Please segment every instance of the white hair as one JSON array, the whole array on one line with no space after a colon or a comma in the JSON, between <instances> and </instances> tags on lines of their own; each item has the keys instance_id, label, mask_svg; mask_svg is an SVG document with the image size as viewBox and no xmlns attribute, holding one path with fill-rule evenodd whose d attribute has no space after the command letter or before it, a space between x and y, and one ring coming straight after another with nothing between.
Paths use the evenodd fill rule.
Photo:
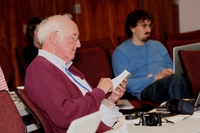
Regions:
<instances>
[{"instance_id":1,"label":"white hair","mask_svg":"<svg viewBox=\"0 0 200 133\"><path fill-rule=\"evenodd\" d=\"M51 33L54 31L58 31L60 28L60 21L55 20L57 19L52 19L50 18L61 17L66 17L70 19L72 19L72 15L70 14L65 14L63 15L57 15L50 17L49 17L45 19L39 24L37 36L38 36L38 40L40 45L42 45L42 44L45 40L50 34Z\"/></svg>"}]
</instances>

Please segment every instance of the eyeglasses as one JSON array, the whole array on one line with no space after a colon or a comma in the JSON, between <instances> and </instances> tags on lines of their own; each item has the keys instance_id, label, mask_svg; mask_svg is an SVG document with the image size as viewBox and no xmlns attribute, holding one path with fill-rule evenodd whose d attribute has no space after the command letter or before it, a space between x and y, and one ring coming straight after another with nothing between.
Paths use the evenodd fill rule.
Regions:
<instances>
[{"instance_id":1,"label":"eyeglasses","mask_svg":"<svg viewBox=\"0 0 200 133\"><path fill-rule=\"evenodd\" d=\"M147 27L152 28L153 26L153 24L147 24L143 23L136 26L139 26L145 29Z\"/></svg>"},{"instance_id":2,"label":"eyeglasses","mask_svg":"<svg viewBox=\"0 0 200 133\"><path fill-rule=\"evenodd\" d=\"M75 41L78 41L79 39L78 35L74 34L69 37Z\"/></svg>"},{"instance_id":3,"label":"eyeglasses","mask_svg":"<svg viewBox=\"0 0 200 133\"><path fill-rule=\"evenodd\" d=\"M69 36L72 40L77 41L79 40L79 38L77 34L71 34L73 35ZM60 31L55 31L57 33Z\"/></svg>"}]
</instances>

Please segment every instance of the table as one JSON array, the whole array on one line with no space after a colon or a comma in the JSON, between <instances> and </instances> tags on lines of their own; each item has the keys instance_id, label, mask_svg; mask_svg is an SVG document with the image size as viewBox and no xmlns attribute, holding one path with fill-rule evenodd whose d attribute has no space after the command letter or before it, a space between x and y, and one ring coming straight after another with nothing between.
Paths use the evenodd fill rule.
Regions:
<instances>
[{"instance_id":1,"label":"table","mask_svg":"<svg viewBox=\"0 0 200 133\"><path fill-rule=\"evenodd\" d=\"M104 133L200 133L200 113L199 111L195 113L195 116L191 116L179 122L174 123L176 124L168 123L163 123L162 126L136 126L133 124L129 124L127 123L123 125L122 123L117 123L116 128L116 129L111 130ZM198 116L197 114L198 112Z\"/></svg>"}]
</instances>

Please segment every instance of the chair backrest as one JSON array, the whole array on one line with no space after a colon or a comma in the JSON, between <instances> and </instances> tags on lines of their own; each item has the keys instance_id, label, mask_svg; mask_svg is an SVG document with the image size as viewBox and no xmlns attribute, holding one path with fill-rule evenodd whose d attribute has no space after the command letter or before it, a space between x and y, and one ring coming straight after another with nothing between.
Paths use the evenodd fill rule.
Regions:
<instances>
[{"instance_id":1,"label":"chair backrest","mask_svg":"<svg viewBox=\"0 0 200 133\"><path fill-rule=\"evenodd\" d=\"M186 73L186 76L189 82L193 92L193 94L196 98L197 97L200 90L200 70L199 72L200 66L200 50L197 50L193 51L179 51L180 61L182 65L182 68L185 75Z\"/></svg>"},{"instance_id":2,"label":"chair backrest","mask_svg":"<svg viewBox=\"0 0 200 133\"><path fill-rule=\"evenodd\" d=\"M6 82L4 74L1 68L1 65L0 68L0 90L5 90L9 91L8 86Z\"/></svg>"},{"instance_id":3,"label":"chair backrest","mask_svg":"<svg viewBox=\"0 0 200 133\"><path fill-rule=\"evenodd\" d=\"M1 98L0 107L0 132L3 133L24 133L26 132L26 128L24 123L15 105L8 92L9 91L3 90L1 90L0 93L0 100Z\"/></svg>"},{"instance_id":4,"label":"chair backrest","mask_svg":"<svg viewBox=\"0 0 200 133\"><path fill-rule=\"evenodd\" d=\"M103 48L99 47L93 47L89 48L83 49L78 49L76 53L75 59L73 61L73 65L81 71L86 77L89 83L94 87L96 87L100 79L104 77L111 78L113 73L112 74L112 69L111 64L108 53Z\"/></svg>"},{"instance_id":5,"label":"chair backrest","mask_svg":"<svg viewBox=\"0 0 200 133\"><path fill-rule=\"evenodd\" d=\"M119 36L117 37L118 45L119 45L123 42L128 39L128 36ZM154 40L158 40L158 39L155 34L151 34L150 39Z\"/></svg>"},{"instance_id":6,"label":"chair backrest","mask_svg":"<svg viewBox=\"0 0 200 133\"><path fill-rule=\"evenodd\" d=\"M0 47L0 65L4 73L5 78L9 88L11 89L14 77L14 69L12 65L11 60L10 60L5 48L4 47Z\"/></svg>"},{"instance_id":7,"label":"chair backrest","mask_svg":"<svg viewBox=\"0 0 200 133\"><path fill-rule=\"evenodd\" d=\"M40 128L37 130L41 133L53 133L53 132L48 122L45 118L41 112L37 107L30 99L26 94L24 89L15 89L16 94L19 98L20 100L25 106L37 122Z\"/></svg>"},{"instance_id":8,"label":"chair backrest","mask_svg":"<svg viewBox=\"0 0 200 133\"><path fill-rule=\"evenodd\" d=\"M188 40L174 41L167 41L166 43L166 47L171 58L173 61L173 48L179 46L190 44L200 42L200 39L196 39L194 40Z\"/></svg>"},{"instance_id":9,"label":"chair backrest","mask_svg":"<svg viewBox=\"0 0 200 133\"><path fill-rule=\"evenodd\" d=\"M16 57L17 61L20 71L22 77L24 80L26 70L28 66L23 57L22 52L22 47L15 47Z\"/></svg>"},{"instance_id":10,"label":"chair backrest","mask_svg":"<svg viewBox=\"0 0 200 133\"><path fill-rule=\"evenodd\" d=\"M81 43L81 50L82 48L85 49L83 48L97 47L101 47L105 50L111 49L114 48L113 44L110 38L101 38L103 39L99 39L87 41L83 41L79 42Z\"/></svg>"},{"instance_id":11,"label":"chair backrest","mask_svg":"<svg viewBox=\"0 0 200 133\"><path fill-rule=\"evenodd\" d=\"M167 41L171 41L174 40L172 41L178 40L176 41L180 40L178 41L183 40L189 40L200 39L200 30L196 30L196 31L187 32L181 33L167 33L166 31L165 36L165 40Z\"/></svg>"}]
</instances>

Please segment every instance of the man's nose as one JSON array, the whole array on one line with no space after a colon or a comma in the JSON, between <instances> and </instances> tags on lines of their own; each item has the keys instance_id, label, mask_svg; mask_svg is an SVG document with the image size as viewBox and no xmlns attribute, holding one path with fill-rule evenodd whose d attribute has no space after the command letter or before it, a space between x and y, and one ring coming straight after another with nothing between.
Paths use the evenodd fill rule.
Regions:
<instances>
[{"instance_id":1,"label":"man's nose","mask_svg":"<svg viewBox=\"0 0 200 133\"><path fill-rule=\"evenodd\" d=\"M146 30L147 32L151 32L152 28L150 26L146 26Z\"/></svg>"},{"instance_id":2,"label":"man's nose","mask_svg":"<svg viewBox=\"0 0 200 133\"><path fill-rule=\"evenodd\" d=\"M77 40L76 45L79 49L81 46L80 40Z\"/></svg>"}]
</instances>

